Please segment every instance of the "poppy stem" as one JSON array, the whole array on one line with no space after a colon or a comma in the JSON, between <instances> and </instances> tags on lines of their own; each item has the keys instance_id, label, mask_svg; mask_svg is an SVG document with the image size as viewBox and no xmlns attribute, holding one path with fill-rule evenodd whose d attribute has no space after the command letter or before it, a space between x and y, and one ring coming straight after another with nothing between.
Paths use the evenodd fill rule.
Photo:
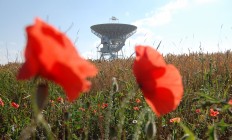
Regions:
<instances>
[{"instance_id":1,"label":"poppy stem","mask_svg":"<svg viewBox=\"0 0 232 140\"><path fill-rule=\"evenodd\" d=\"M136 122L138 122L135 129L135 134L134 132L133 138L134 140L138 140L139 138L140 133L141 135L141 125L143 124L144 118L147 112L147 107L144 107L141 111L139 115L138 116L138 121Z\"/></svg>"},{"instance_id":2,"label":"poppy stem","mask_svg":"<svg viewBox=\"0 0 232 140\"><path fill-rule=\"evenodd\" d=\"M157 130L156 139L158 140L162 139L160 137L161 133L162 129L161 131L162 127L162 117L158 117L157 120Z\"/></svg>"},{"instance_id":3,"label":"poppy stem","mask_svg":"<svg viewBox=\"0 0 232 140\"><path fill-rule=\"evenodd\" d=\"M110 129L110 121L112 113L111 115L111 113L113 105L112 99L113 97L113 93L115 92L111 91L110 90L110 95L108 100L109 102L109 107L108 105L107 110L105 118L106 118L105 123L105 134L104 139L109 139Z\"/></svg>"},{"instance_id":4,"label":"poppy stem","mask_svg":"<svg viewBox=\"0 0 232 140\"><path fill-rule=\"evenodd\" d=\"M47 135L49 140L53 140L54 138L52 135L52 133L48 125L48 124L44 118L42 113L42 109L40 109L37 102L38 102L37 99L38 101L37 96L38 96L37 94L39 93L35 92L35 94L32 94L32 106L34 113L35 117L34 115L35 118L34 118L37 125L40 124L45 128ZM37 87L38 88L40 88L40 84L41 85L40 83ZM36 80L33 81L36 83ZM38 92L38 89L37 90Z\"/></svg>"},{"instance_id":5,"label":"poppy stem","mask_svg":"<svg viewBox=\"0 0 232 140\"><path fill-rule=\"evenodd\" d=\"M120 139L121 139L122 131L125 119L125 114L124 116L125 110L126 103L127 105L130 100L131 99L135 96L135 92L136 91L132 90L127 94L131 96L126 96L120 105L119 117L120 115L118 122L119 122L117 126L118 127L117 138Z\"/></svg>"}]
</instances>

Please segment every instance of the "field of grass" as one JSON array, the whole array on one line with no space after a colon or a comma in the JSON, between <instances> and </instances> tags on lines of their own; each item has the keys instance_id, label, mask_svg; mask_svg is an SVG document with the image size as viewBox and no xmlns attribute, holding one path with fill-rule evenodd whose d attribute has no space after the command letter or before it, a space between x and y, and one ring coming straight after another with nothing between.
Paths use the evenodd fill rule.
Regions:
<instances>
[{"instance_id":1,"label":"field of grass","mask_svg":"<svg viewBox=\"0 0 232 140\"><path fill-rule=\"evenodd\" d=\"M208 139L212 140L217 138L221 140L232 139L232 106L227 103L232 97L232 52L228 51L224 53L205 54L201 53L193 53L181 55L165 55L166 62L175 65L181 73L184 86L184 96L178 108L172 112L159 118L157 118L146 103L141 92L136 83L135 78L132 72L133 59L128 59L108 61L93 61L99 70L98 75L94 78L90 79L92 83L92 87L90 91L81 95L75 102L70 103L65 100L65 95L62 88L49 81L49 97L47 105L42 112L48 128L52 133L53 139L145 139L152 131L155 126L148 122L154 122L156 129L156 135L155 139L181 139L192 138L186 127L194 134L196 139ZM35 93L37 84L34 80L26 81L17 81L15 77L21 64L13 63L0 66L0 97L4 103L4 106L0 106L0 139L21 139L26 138L26 134L31 135L30 139L46 139L47 135L46 127L40 123L34 122L34 115L32 107L32 94ZM180 116L180 123L171 123L170 119ZM220 113L215 116L210 116L210 108ZM12 107L11 102L19 104L18 108ZM115 77L116 81L111 81Z\"/></svg>"}]
</instances>

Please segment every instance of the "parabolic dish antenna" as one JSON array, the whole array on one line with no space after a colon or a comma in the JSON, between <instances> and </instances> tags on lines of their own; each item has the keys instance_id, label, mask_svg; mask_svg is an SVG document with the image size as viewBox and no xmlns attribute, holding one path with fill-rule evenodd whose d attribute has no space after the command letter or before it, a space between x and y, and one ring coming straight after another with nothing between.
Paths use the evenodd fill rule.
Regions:
<instances>
[{"instance_id":1,"label":"parabolic dish antenna","mask_svg":"<svg viewBox=\"0 0 232 140\"><path fill-rule=\"evenodd\" d=\"M93 34L94 34L100 38L101 39L101 43L97 48L102 44L104 46L97 51L100 52L100 59L110 59L110 60L114 59L119 58L118 52L121 51L123 57L122 49L125 44L126 39L133 35L136 31L137 27L133 25L116 23L108 23L106 24L100 24L94 25L90 27ZM112 16L111 20L114 21L118 20L117 18L113 17Z\"/></svg>"}]
</instances>

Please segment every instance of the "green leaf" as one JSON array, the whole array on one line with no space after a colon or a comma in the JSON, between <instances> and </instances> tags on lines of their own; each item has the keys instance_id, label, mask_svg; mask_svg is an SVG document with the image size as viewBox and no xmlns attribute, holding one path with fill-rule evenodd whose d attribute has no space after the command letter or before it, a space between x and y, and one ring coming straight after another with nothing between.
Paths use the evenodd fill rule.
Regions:
<instances>
[{"instance_id":1,"label":"green leaf","mask_svg":"<svg viewBox=\"0 0 232 140\"><path fill-rule=\"evenodd\" d=\"M182 126L182 128L187 136L187 139L185 140L195 140L196 139L193 132L186 126L182 123L180 122L179 124L181 128Z\"/></svg>"},{"instance_id":2,"label":"green leaf","mask_svg":"<svg viewBox=\"0 0 232 140\"><path fill-rule=\"evenodd\" d=\"M220 128L221 128L222 131L224 131L226 127L232 126L229 124L225 123L223 119L216 125Z\"/></svg>"},{"instance_id":3,"label":"green leaf","mask_svg":"<svg viewBox=\"0 0 232 140\"><path fill-rule=\"evenodd\" d=\"M81 129L81 125L80 124L76 124L78 125L75 125L75 129L78 129L76 130Z\"/></svg>"},{"instance_id":4,"label":"green leaf","mask_svg":"<svg viewBox=\"0 0 232 140\"><path fill-rule=\"evenodd\" d=\"M78 137L74 134L72 134L72 139L77 140L78 140Z\"/></svg>"},{"instance_id":5,"label":"green leaf","mask_svg":"<svg viewBox=\"0 0 232 140\"><path fill-rule=\"evenodd\" d=\"M14 123L18 124L17 123L17 119L14 115L13 120L14 118Z\"/></svg>"},{"instance_id":6,"label":"green leaf","mask_svg":"<svg viewBox=\"0 0 232 140\"><path fill-rule=\"evenodd\" d=\"M221 102L217 99L212 97L211 96L204 93L198 93L199 96L204 98L212 103L219 103Z\"/></svg>"},{"instance_id":7,"label":"green leaf","mask_svg":"<svg viewBox=\"0 0 232 140\"><path fill-rule=\"evenodd\" d=\"M208 130L209 140L217 140L216 130L214 124L213 126L209 126Z\"/></svg>"}]
</instances>

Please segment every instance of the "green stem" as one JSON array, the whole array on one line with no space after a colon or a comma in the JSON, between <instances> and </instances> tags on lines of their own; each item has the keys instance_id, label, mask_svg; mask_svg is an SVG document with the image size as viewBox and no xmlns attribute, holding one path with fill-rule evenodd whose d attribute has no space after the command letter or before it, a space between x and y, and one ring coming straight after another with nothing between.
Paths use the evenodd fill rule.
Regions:
<instances>
[{"instance_id":1,"label":"green stem","mask_svg":"<svg viewBox=\"0 0 232 140\"><path fill-rule=\"evenodd\" d=\"M36 95L38 93L32 94L32 107L35 115L35 119L34 117L36 124L40 124L38 123L42 124L42 125L45 129L49 140L53 140L54 138L52 135L52 133L48 125L48 124L44 118L41 112L38 107L36 99Z\"/></svg>"},{"instance_id":2,"label":"green stem","mask_svg":"<svg viewBox=\"0 0 232 140\"><path fill-rule=\"evenodd\" d=\"M145 106L141 111L138 117L137 123L134 136L133 135L134 139L134 140L138 140L139 138L140 133L141 135L141 126L143 122L145 114L147 113L147 109Z\"/></svg>"},{"instance_id":3,"label":"green stem","mask_svg":"<svg viewBox=\"0 0 232 140\"><path fill-rule=\"evenodd\" d=\"M125 107L127 103L128 105L129 100L133 98L135 96L135 92L133 91L132 91L127 95L129 95L131 96L127 96L122 102L120 108L119 114L120 118L119 116L119 122L117 128L118 126L118 130L117 137L119 139L121 139L122 128L124 124L125 118L124 111L125 113Z\"/></svg>"}]
</instances>

